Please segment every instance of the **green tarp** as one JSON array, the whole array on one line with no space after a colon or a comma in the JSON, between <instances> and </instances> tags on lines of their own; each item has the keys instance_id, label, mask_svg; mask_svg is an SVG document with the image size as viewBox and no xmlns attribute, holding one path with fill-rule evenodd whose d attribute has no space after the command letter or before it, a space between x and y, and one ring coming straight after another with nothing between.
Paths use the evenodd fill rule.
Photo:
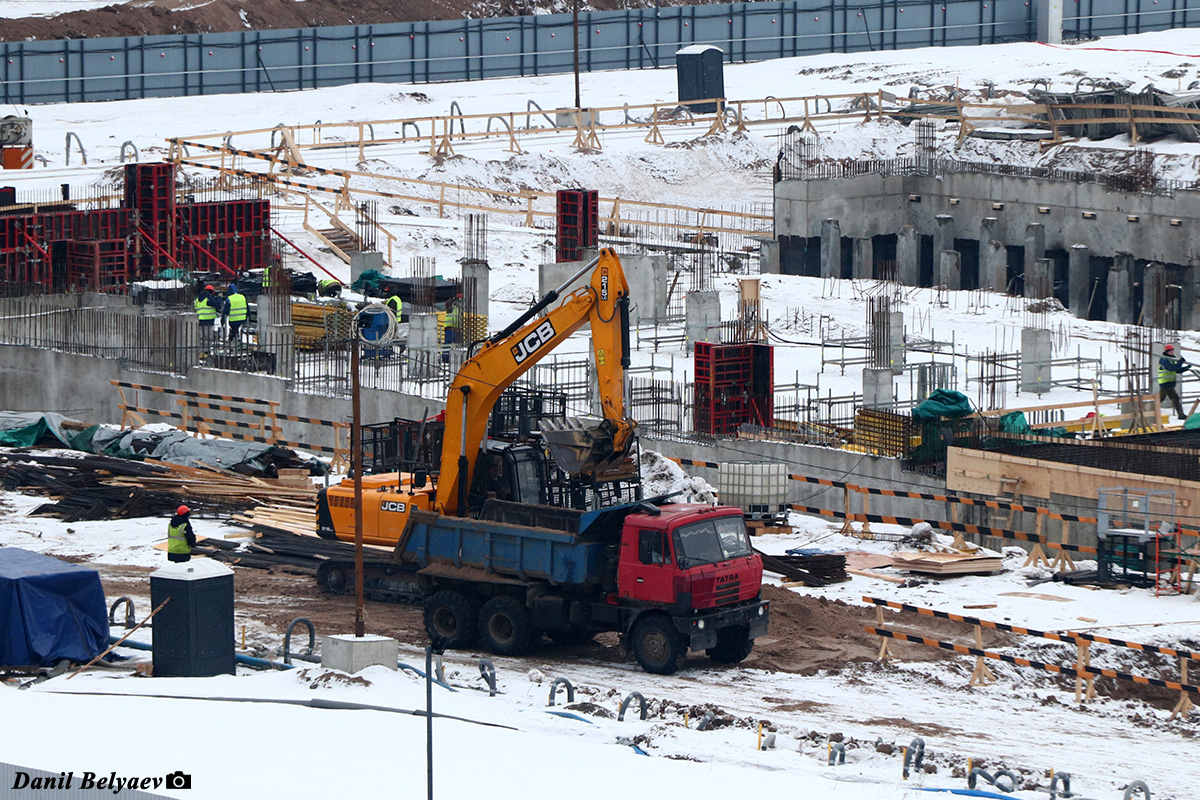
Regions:
<instances>
[{"instance_id":1,"label":"green tarp","mask_svg":"<svg viewBox=\"0 0 1200 800\"><path fill-rule=\"evenodd\" d=\"M936 420L940 418L957 419L972 414L974 410L968 397L960 392L943 389L935 389L927 399L914 408L912 414L914 421L919 423Z\"/></svg>"}]
</instances>

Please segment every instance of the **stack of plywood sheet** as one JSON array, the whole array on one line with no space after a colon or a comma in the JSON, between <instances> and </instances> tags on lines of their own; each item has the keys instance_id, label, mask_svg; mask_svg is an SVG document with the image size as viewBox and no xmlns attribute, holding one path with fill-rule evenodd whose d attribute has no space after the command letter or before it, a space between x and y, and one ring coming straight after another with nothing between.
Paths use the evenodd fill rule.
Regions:
<instances>
[{"instance_id":1,"label":"stack of plywood sheet","mask_svg":"<svg viewBox=\"0 0 1200 800\"><path fill-rule=\"evenodd\" d=\"M898 568L920 573L944 575L985 574L1003 571L1002 560L999 555L981 555L961 553L935 553L913 552L893 554L893 565Z\"/></svg>"}]
</instances>

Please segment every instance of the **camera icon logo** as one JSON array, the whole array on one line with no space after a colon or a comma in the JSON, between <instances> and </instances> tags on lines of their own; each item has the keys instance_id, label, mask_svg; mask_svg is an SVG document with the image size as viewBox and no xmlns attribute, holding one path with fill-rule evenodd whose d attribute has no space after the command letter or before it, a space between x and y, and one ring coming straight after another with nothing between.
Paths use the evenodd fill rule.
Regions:
<instances>
[{"instance_id":1,"label":"camera icon logo","mask_svg":"<svg viewBox=\"0 0 1200 800\"><path fill-rule=\"evenodd\" d=\"M192 789L192 776L181 771L182 770L178 770L165 776L166 789Z\"/></svg>"}]
</instances>

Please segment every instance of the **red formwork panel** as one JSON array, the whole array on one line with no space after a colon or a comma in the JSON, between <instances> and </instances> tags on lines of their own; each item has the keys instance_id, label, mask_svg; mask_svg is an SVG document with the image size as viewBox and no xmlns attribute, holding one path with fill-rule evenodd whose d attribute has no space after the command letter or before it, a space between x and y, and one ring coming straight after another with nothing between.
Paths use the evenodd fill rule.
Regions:
<instances>
[{"instance_id":1,"label":"red formwork panel","mask_svg":"<svg viewBox=\"0 0 1200 800\"><path fill-rule=\"evenodd\" d=\"M129 280L127 240L123 239L101 241L89 240L71 240L67 246L67 283L78 291L87 290L111 293L125 293Z\"/></svg>"},{"instance_id":2,"label":"red formwork panel","mask_svg":"<svg viewBox=\"0 0 1200 800\"><path fill-rule=\"evenodd\" d=\"M139 277L147 277L160 270L172 267L176 248L176 223L175 166L170 162L126 164L125 177L125 205L133 214L136 228L154 241L157 247L148 245L141 248L136 271Z\"/></svg>"},{"instance_id":3,"label":"red formwork panel","mask_svg":"<svg viewBox=\"0 0 1200 800\"><path fill-rule=\"evenodd\" d=\"M574 190L559 190L556 195L557 207L557 227L556 262L579 261L582 257L582 249L596 247L598 241L599 205L597 191L578 189Z\"/></svg>"},{"instance_id":4,"label":"red formwork panel","mask_svg":"<svg viewBox=\"0 0 1200 800\"><path fill-rule=\"evenodd\" d=\"M697 432L718 435L735 434L742 422L770 426L773 420L773 349L771 345L758 343L723 345L698 341L695 345L695 380L694 427Z\"/></svg>"},{"instance_id":5,"label":"red formwork panel","mask_svg":"<svg viewBox=\"0 0 1200 800\"><path fill-rule=\"evenodd\" d=\"M44 256L32 248L8 251L0 259L6 265L0 277L0 282L8 284L31 288L36 286L48 290L52 288L52 278L50 265Z\"/></svg>"},{"instance_id":6,"label":"red formwork panel","mask_svg":"<svg viewBox=\"0 0 1200 800\"><path fill-rule=\"evenodd\" d=\"M117 208L76 212L73 221L73 229L70 235L62 238L96 240L114 240L128 237L132 231L132 217L129 209Z\"/></svg>"}]
</instances>

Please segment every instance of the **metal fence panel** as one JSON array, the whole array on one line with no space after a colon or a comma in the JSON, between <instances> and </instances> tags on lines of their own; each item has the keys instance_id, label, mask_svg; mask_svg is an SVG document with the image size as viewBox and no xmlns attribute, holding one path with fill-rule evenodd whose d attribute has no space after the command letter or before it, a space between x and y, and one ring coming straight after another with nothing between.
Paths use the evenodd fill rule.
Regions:
<instances>
[{"instance_id":1,"label":"metal fence panel","mask_svg":"<svg viewBox=\"0 0 1200 800\"><path fill-rule=\"evenodd\" d=\"M573 70L572 16L555 15L200 34L0 43L0 75L5 103L31 104L304 89L360 82L420 83L563 73ZM803 55L1033 40L1036 4L985 2L978 0L858 0L783 0L779 1L589 12L580 14L580 69L586 71L671 67L678 48L699 43L719 46L730 63ZM1068 35L1105 36L1200 25L1200 0L1081 0L1068 6L1064 27Z\"/></svg>"}]
</instances>

